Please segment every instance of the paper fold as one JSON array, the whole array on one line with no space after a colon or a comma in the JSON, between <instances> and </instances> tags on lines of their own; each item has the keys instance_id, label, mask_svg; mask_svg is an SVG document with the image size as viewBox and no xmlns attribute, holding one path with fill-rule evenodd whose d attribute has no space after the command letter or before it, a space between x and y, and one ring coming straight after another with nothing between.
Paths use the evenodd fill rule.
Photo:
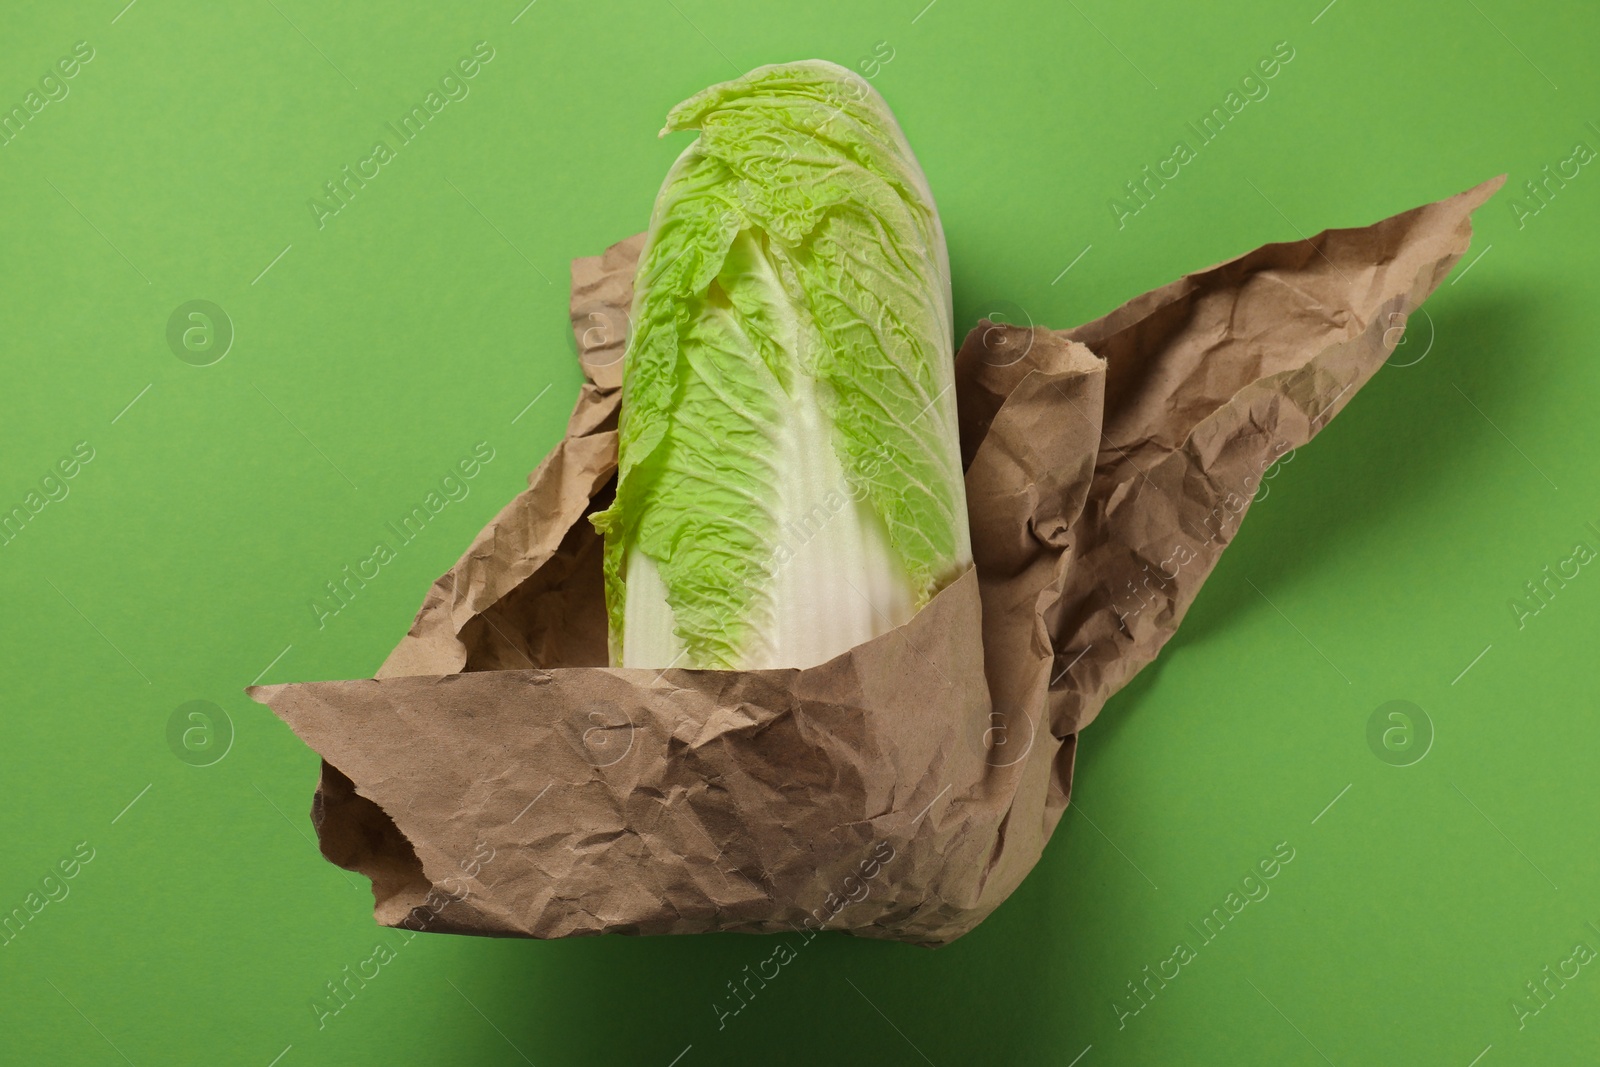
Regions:
<instances>
[{"instance_id":1,"label":"paper fold","mask_svg":"<svg viewBox=\"0 0 1600 1067\"><path fill-rule=\"evenodd\" d=\"M957 388L975 566L906 625L808 671L640 671L607 668L598 538L584 516L607 505L616 461L616 410L638 236L573 265L572 322L586 379L565 438L427 595L414 623L374 679L250 687L325 760L312 814L326 857L372 878L378 922L439 931L514 936L830 928L933 945L967 933L1013 891L1034 864L1068 802L1077 734L1172 635L1277 456L1306 443L1385 361L1406 320L1468 248L1471 215L1504 178L1372 225L1265 247L1145 294L1097 321L1064 332L980 323L957 355Z\"/></svg>"}]
</instances>

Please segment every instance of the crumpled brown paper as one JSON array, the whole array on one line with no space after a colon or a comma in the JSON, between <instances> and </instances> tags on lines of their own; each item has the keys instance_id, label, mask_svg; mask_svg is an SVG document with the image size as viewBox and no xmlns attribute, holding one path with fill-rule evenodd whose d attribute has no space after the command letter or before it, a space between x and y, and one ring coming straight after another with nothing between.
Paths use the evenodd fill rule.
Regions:
<instances>
[{"instance_id":1,"label":"crumpled brown paper","mask_svg":"<svg viewBox=\"0 0 1600 1067\"><path fill-rule=\"evenodd\" d=\"M980 323L957 355L957 387L975 565L906 625L813 669L740 672L608 669L598 539L584 515L607 504L616 460L616 418L631 280L641 236L573 264L572 320L586 378L565 438L428 594L412 628L373 679L250 687L325 760L311 814L327 859L372 878L378 922L417 929L508 936L829 929L928 944L945 944L973 928L1013 891L1037 860L1068 801L1077 734L1172 635L1277 456L1306 443L1387 359L1406 316L1438 285L1469 245L1471 213L1501 185L1501 178L1373 225L1265 247L1137 298L1104 318L1066 332Z\"/></svg>"}]
</instances>

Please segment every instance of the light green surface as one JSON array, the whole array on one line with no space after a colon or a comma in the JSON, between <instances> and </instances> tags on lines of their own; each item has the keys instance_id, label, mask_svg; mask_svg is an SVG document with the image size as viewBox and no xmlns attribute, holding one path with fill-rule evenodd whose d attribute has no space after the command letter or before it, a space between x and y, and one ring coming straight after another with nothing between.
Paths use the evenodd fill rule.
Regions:
<instances>
[{"instance_id":1,"label":"light green surface","mask_svg":"<svg viewBox=\"0 0 1600 1067\"><path fill-rule=\"evenodd\" d=\"M81 441L94 456L0 553L5 659L1 909L17 908L82 841L94 856L0 953L0 1062L265 1064L770 1063L1271 1064L1553 1064L1594 1061L1600 974L1588 964L1519 1029L1511 1001L1582 943L1600 949L1595 641L1600 581L1586 565L1520 628L1509 601L1597 533L1595 240L1600 179L1589 165L1521 224L1511 205L1524 181L1600 142L1592 8L1506 2L1185 5L897 3L770 7L706 2L361 5L115 1L10 8L0 40L0 105L17 104L79 40L95 55L0 153L0 333L5 339L2 505L18 504ZM306 815L317 759L241 688L252 682L368 676L407 627L423 593L557 438L579 379L565 318L567 261L639 230L682 138L655 139L668 107L706 85L765 62L813 56L869 66L927 170L949 240L959 329L1001 303L1050 326L1072 325L1193 268L1328 225L1360 225L1508 171L1511 185L1481 212L1473 252L1431 302L1392 365L1272 481L1170 647L1084 734L1074 803L1036 872L985 925L945 950L820 938L720 1031L712 1005L771 949L742 936L542 943L399 935L373 926L366 882L319 859ZM1107 203L1284 40L1295 57L1121 230ZM482 441L495 457L345 608L319 623L308 604ZM494 58L321 229L308 204L482 40ZM1282 841L1295 859L1123 1029L1112 1004ZM1368 749L1368 717L1394 699L1424 708L1437 735L1420 763L1392 767ZM224 359L198 368L168 348L168 317L193 299L220 305L236 334ZM395 957L321 1030L310 1003L379 944ZM219 704L232 724L231 749L184 730L190 700Z\"/></svg>"}]
</instances>

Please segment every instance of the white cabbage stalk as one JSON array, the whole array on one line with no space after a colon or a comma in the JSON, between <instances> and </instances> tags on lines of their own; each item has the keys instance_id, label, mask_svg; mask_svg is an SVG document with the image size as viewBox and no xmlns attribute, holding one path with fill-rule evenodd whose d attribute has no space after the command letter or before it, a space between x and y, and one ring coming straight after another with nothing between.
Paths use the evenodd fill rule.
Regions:
<instances>
[{"instance_id":1,"label":"white cabbage stalk","mask_svg":"<svg viewBox=\"0 0 1600 1067\"><path fill-rule=\"evenodd\" d=\"M811 61L765 67L699 93L670 111L664 131L701 130L671 168L658 196L635 280L632 332L625 355L616 500L593 520L603 537L612 663L624 667L746 669L813 666L906 622L971 562L953 390L953 327L946 247L933 199L909 146L883 99L860 77L832 63Z\"/></svg>"}]
</instances>

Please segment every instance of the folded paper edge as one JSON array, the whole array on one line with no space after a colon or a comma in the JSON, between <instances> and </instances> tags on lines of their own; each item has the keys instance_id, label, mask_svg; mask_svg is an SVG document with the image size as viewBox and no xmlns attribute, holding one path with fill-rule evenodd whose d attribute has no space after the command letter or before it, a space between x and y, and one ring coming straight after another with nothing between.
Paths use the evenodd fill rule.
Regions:
<instances>
[{"instance_id":1,"label":"folded paper edge","mask_svg":"<svg viewBox=\"0 0 1600 1067\"><path fill-rule=\"evenodd\" d=\"M245 690L252 699L266 704L324 761L312 818L327 860L371 879L376 921L388 927L406 926L422 914L427 930L488 936L553 937L540 929L540 916L527 921L509 918L492 900L441 895L441 887L457 873L438 858L445 853L434 836L418 836L410 818L362 785L347 769L351 747L360 745L336 721L343 692L394 686L401 694L452 680L525 677L531 682L563 675L609 674L643 690L703 689L705 676L746 676L782 684L802 703L832 689L850 659L907 648L913 654L933 640L977 648L981 658L981 603L976 566L969 566L904 624L864 642L826 662L810 667L738 672L673 668L665 671L602 667L563 667L469 672L465 674L252 685ZM937 786L913 781L899 798L903 802L874 815L873 822L899 815L912 833L932 805L923 806ZM346 818L361 820L360 827L340 830L341 846L328 841L331 831L320 818L329 799L345 805ZM348 847L352 837L386 838L407 855L374 855L371 850ZM980 682L973 691L983 699L982 707L972 708L975 724L987 710L987 692ZM932 831L939 818L929 816L921 830ZM351 815L352 806L362 808L362 815Z\"/></svg>"},{"instance_id":2,"label":"folded paper edge","mask_svg":"<svg viewBox=\"0 0 1600 1067\"><path fill-rule=\"evenodd\" d=\"M1334 236L1356 234L1386 225L1404 225L1425 213L1438 212L1467 219L1505 184L1508 175L1502 173L1443 199L1420 205L1362 226L1325 228L1308 238L1268 243L1200 269L1188 272L1173 281L1135 297L1097 319L1059 331L1094 348L1098 342L1145 318L1190 290L1197 279L1213 275L1262 255L1269 255L1278 250L1306 245L1314 247Z\"/></svg>"}]
</instances>

